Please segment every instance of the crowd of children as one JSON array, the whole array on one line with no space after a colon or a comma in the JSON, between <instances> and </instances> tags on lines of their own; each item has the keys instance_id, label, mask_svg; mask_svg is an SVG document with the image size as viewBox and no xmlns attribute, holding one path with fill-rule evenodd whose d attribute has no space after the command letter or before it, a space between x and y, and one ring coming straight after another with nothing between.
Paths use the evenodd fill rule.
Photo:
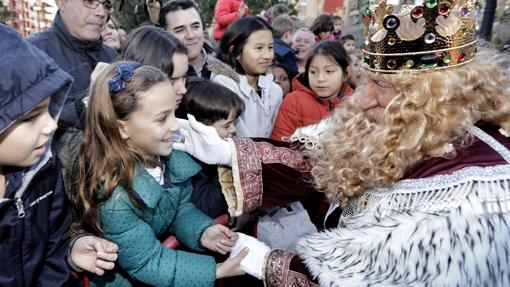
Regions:
<instances>
[{"instance_id":1,"label":"crowd of children","mask_svg":"<svg viewBox=\"0 0 510 287\"><path fill-rule=\"evenodd\" d=\"M248 253L246 249L233 258L227 259L212 255L229 253L239 236L227 226L215 223L213 219L229 212L216 165L209 165L181 151L173 151L172 146L180 140L178 118L192 118L215 131L225 142L234 136L269 138L285 141L297 128L318 122L342 104L362 78L354 72L355 39L341 32L342 18L321 14L310 28L299 27L283 5L272 7L268 20L251 15L246 2L229 1L217 1L214 38L219 41L216 54L204 56L204 63L211 72L208 78L188 78L190 45L162 28L149 25L138 27L123 38L119 23L112 18L105 19L102 42L120 52L112 64L94 62L86 97L76 103L80 125L71 145L64 149L51 145L62 108L73 79L48 56L24 40L6 26L0 26L0 66L5 74L0 81L1 94L0 105L0 232L2 256L0 262L0 286L58 286L82 284L124 286L214 286L215 280L244 274L239 264ZM169 235L175 236L185 250L171 250L160 244ZM63 151L70 164L62 172L56 154ZM197 9L190 0L179 0L185 4ZM97 3L79 4L88 9ZM28 61L30 65L18 65L19 61Z\"/></svg>"}]
</instances>

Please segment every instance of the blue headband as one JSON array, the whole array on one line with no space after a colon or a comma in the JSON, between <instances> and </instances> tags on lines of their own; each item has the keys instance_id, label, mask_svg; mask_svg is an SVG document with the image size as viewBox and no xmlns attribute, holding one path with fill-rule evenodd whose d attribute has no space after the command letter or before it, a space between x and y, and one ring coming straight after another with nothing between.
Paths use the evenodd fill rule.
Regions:
<instances>
[{"instance_id":1,"label":"blue headband","mask_svg":"<svg viewBox=\"0 0 510 287\"><path fill-rule=\"evenodd\" d=\"M108 81L109 90L110 94L112 94L123 91L125 88L125 83L131 81L135 70L143 64L136 62L131 62L129 63L121 64L115 68L116 75L112 79Z\"/></svg>"}]
</instances>

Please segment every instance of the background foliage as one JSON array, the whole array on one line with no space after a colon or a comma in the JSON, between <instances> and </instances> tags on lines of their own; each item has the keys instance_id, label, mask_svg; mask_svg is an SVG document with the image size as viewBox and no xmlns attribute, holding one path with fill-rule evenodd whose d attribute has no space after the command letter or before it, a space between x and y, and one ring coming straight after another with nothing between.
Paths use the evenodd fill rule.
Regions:
<instances>
[{"instance_id":1,"label":"background foliage","mask_svg":"<svg viewBox=\"0 0 510 287\"><path fill-rule=\"evenodd\" d=\"M0 1L0 22L5 23L11 18L11 14L8 8L10 7L4 5L3 2Z\"/></svg>"},{"instance_id":2,"label":"background foliage","mask_svg":"<svg viewBox=\"0 0 510 287\"><path fill-rule=\"evenodd\" d=\"M147 14L145 10L145 4L144 0L124 0L123 6L121 11L116 10L113 14L116 19L120 22L122 27L128 32L144 22L147 21ZM282 3L287 5L292 15L297 15L297 9L294 0L245 0L246 4L249 6L251 15L258 15L262 10L266 10L275 4ZM209 25L212 23L214 14L214 8L217 0L197 0L198 6L204 17L205 25ZM164 3L168 1L163 1Z\"/></svg>"}]
</instances>

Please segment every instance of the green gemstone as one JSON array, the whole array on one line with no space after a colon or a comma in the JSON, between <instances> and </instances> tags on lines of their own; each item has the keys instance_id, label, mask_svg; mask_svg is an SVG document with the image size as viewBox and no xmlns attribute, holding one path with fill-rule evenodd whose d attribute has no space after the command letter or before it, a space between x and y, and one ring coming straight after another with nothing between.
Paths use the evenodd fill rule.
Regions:
<instances>
[{"instance_id":1,"label":"green gemstone","mask_svg":"<svg viewBox=\"0 0 510 287\"><path fill-rule=\"evenodd\" d=\"M424 55L426 56L422 56L420 60L420 68L426 69L427 68L432 68L437 66L437 60L435 55Z\"/></svg>"},{"instance_id":2,"label":"green gemstone","mask_svg":"<svg viewBox=\"0 0 510 287\"><path fill-rule=\"evenodd\" d=\"M451 57L448 55L447 55L443 58L443 62L447 64L451 62Z\"/></svg>"},{"instance_id":3,"label":"green gemstone","mask_svg":"<svg viewBox=\"0 0 510 287\"><path fill-rule=\"evenodd\" d=\"M405 64L405 67L408 68L412 68L414 65L414 61L412 60L407 60Z\"/></svg>"},{"instance_id":4,"label":"green gemstone","mask_svg":"<svg viewBox=\"0 0 510 287\"><path fill-rule=\"evenodd\" d=\"M430 8L434 8L437 4L437 0L427 0L425 4L426 6L426 7Z\"/></svg>"}]
</instances>

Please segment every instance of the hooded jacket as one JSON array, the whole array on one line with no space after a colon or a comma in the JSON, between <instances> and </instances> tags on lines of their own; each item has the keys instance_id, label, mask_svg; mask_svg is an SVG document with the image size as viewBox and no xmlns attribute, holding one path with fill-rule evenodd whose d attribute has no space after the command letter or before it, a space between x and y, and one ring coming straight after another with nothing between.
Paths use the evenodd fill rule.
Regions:
<instances>
[{"instance_id":1,"label":"hooded jacket","mask_svg":"<svg viewBox=\"0 0 510 287\"><path fill-rule=\"evenodd\" d=\"M277 112L283 97L282 89L273 81L273 74L260 75L258 79L258 85L260 88L260 95L250 86L246 76L238 74L233 68L217 59L211 57L207 57L208 65L211 71L211 80L220 84L228 88L238 95L245 102L245 109L235 122L238 136L249 137L269 137L272 131Z\"/></svg>"},{"instance_id":2,"label":"hooded jacket","mask_svg":"<svg viewBox=\"0 0 510 287\"><path fill-rule=\"evenodd\" d=\"M35 165L28 167L16 167L2 166L7 182L4 198L0 198L0 286L62 286L68 282L71 273L67 264L69 237L67 233L71 219L70 209L64 193L61 174L50 148L52 142L48 141L46 152ZM18 119L32 110L47 98L51 97L49 112L57 120L62 108L73 79L56 65L52 59L23 39L14 30L0 24L0 68L2 72L0 79L0 136Z\"/></svg>"},{"instance_id":3,"label":"hooded jacket","mask_svg":"<svg viewBox=\"0 0 510 287\"><path fill-rule=\"evenodd\" d=\"M306 126L320 122L324 118L330 115L333 110L341 105L343 99L352 93L352 89L345 83L342 87L339 96L331 100L325 100L319 97L309 88L303 82L303 73L293 79L292 83L293 91L285 97L279 109L274 126L271 138L277 140L282 140L282 137L288 137L292 135L297 128Z\"/></svg>"}]
</instances>

